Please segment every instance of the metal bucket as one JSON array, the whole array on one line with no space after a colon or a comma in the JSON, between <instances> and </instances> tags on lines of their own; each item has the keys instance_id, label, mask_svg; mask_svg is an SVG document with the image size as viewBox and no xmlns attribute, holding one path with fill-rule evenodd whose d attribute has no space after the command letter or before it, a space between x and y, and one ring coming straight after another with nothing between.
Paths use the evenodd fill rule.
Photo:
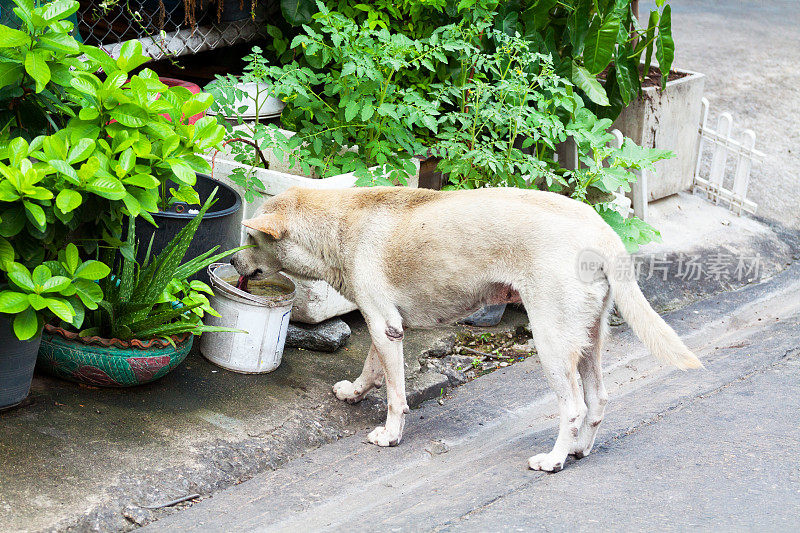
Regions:
<instances>
[{"instance_id":1,"label":"metal bucket","mask_svg":"<svg viewBox=\"0 0 800 533\"><path fill-rule=\"evenodd\" d=\"M294 283L284 275L278 274L269 279L277 286L285 290L285 294L274 297L259 296L241 290L227 282L223 278L238 278L238 273L231 264L214 263L207 268L214 295L210 299L211 305L222 317L206 316L205 324L245 330L249 333L203 333L200 337L200 352L210 361L226 369L243 373L265 373L276 369L281 362L295 291Z\"/></svg>"}]
</instances>

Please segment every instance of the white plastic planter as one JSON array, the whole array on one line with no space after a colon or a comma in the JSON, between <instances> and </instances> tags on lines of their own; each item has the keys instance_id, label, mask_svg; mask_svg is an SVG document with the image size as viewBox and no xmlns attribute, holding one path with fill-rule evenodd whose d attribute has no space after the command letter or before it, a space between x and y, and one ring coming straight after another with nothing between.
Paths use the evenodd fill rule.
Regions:
<instances>
[{"instance_id":1,"label":"white plastic planter","mask_svg":"<svg viewBox=\"0 0 800 533\"><path fill-rule=\"evenodd\" d=\"M256 175L265 186L260 192L262 196L251 202L244 202L243 219L251 218L260 205L269 197L276 195L293 186L321 189L353 188L357 179L352 172L321 179L310 178L301 174L299 168L289 169L287 164L275 158L271 150L263 152L269 163L270 169L255 168ZM345 298L324 281L310 281L293 279L296 287L296 296L292 313L292 319L299 322L315 324L336 316L358 309L356 305ZM214 158L212 154L204 156L213 166L213 177L234 188L244 197L244 190L228 178L234 168L252 169L248 166L234 161L226 152L219 152ZM408 181L408 186L417 188L419 179L419 162L415 158L416 172ZM282 130L285 135L290 136L294 133ZM243 243L245 234L242 230Z\"/></svg>"},{"instance_id":2,"label":"white plastic planter","mask_svg":"<svg viewBox=\"0 0 800 533\"><path fill-rule=\"evenodd\" d=\"M280 365L287 333L295 291L293 282L281 274L275 284L285 288L285 295L269 298L251 294L226 283L222 278L239 277L233 265L217 263L209 266L208 271L214 293L210 300L212 306L222 317L207 315L204 324L244 330L248 333L227 333L207 332L200 335L200 351L210 361L226 369L242 373L266 373L274 370Z\"/></svg>"}]
</instances>

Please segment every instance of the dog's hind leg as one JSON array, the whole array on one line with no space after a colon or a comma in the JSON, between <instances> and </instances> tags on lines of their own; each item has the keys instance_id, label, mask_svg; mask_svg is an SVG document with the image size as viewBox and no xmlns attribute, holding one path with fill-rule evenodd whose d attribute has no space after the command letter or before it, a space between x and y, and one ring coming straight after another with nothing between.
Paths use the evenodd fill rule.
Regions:
<instances>
[{"instance_id":1,"label":"dog's hind leg","mask_svg":"<svg viewBox=\"0 0 800 533\"><path fill-rule=\"evenodd\" d=\"M566 318L567 314L558 312L556 305L545 305L540 300L534 304L522 295L530 318L534 342L545 374L551 387L557 396L560 420L558 437L552 450L548 453L539 454L530 458L528 464L531 469L553 472L561 470L583 423L587 410L577 378L577 364L580 359L582 338L574 336L574 324Z\"/></svg>"},{"instance_id":2,"label":"dog's hind leg","mask_svg":"<svg viewBox=\"0 0 800 533\"><path fill-rule=\"evenodd\" d=\"M611 303L608 295L602 311L590 332L591 347L586 349L578 365L578 369L582 382L585 402L587 406L587 414L570 453L579 458L585 457L591 450L604 415L605 407L608 401L608 397L603 380L601 361L603 344L608 332L607 318Z\"/></svg>"},{"instance_id":3,"label":"dog's hind leg","mask_svg":"<svg viewBox=\"0 0 800 533\"><path fill-rule=\"evenodd\" d=\"M374 344L372 344L367 355L361 375L353 382L346 380L340 381L333 386L333 391L338 399L354 404L360 402L371 389L382 386L384 373L382 364L377 350Z\"/></svg>"}]
</instances>

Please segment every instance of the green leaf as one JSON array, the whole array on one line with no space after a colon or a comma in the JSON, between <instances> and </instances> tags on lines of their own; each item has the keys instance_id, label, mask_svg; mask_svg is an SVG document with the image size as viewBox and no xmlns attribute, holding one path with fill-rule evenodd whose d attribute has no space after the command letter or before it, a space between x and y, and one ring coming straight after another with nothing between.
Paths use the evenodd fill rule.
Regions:
<instances>
[{"instance_id":1,"label":"green leaf","mask_svg":"<svg viewBox=\"0 0 800 533\"><path fill-rule=\"evenodd\" d=\"M196 174L188 164L176 158L171 158L166 160L167 162L178 181L182 182L188 185L194 185L196 182Z\"/></svg>"},{"instance_id":2,"label":"green leaf","mask_svg":"<svg viewBox=\"0 0 800 533\"><path fill-rule=\"evenodd\" d=\"M344 111L344 117L347 122L351 122L355 118L359 111L359 105L357 99L350 99L347 104Z\"/></svg>"},{"instance_id":3,"label":"green leaf","mask_svg":"<svg viewBox=\"0 0 800 533\"><path fill-rule=\"evenodd\" d=\"M147 116L145 112L132 104L124 104L111 111L110 116L125 126L134 128L138 128L145 125Z\"/></svg>"},{"instance_id":4,"label":"green leaf","mask_svg":"<svg viewBox=\"0 0 800 533\"><path fill-rule=\"evenodd\" d=\"M76 172L74 168L64 161L62 160L57 160L49 160L48 163L69 181L77 186L82 184L81 180Z\"/></svg>"},{"instance_id":5,"label":"green leaf","mask_svg":"<svg viewBox=\"0 0 800 533\"><path fill-rule=\"evenodd\" d=\"M596 75L600 73L609 63L612 57L616 43L617 36L619 32L620 19L612 15L602 22L599 16L595 16L591 23L586 37L583 55L584 64L586 68L591 74Z\"/></svg>"},{"instance_id":6,"label":"green leaf","mask_svg":"<svg viewBox=\"0 0 800 533\"><path fill-rule=\"evenodd\" d=\"M674 51L675 47L673 38L671 32L671 10L670 5L666 5L663 10L658 26L658 36L656 42L656 56L662 76L661 83L663 90L665 87L668 79L668 75L674 58Z\"/></svg>"},{"instance_id":7,"label":"green leaf","mask_svg":"<svg viewBox=\"0 0 800 533\"><path fill-rule=\"evenodd\" d=\"M14 261L15 257L15 252L13 247L7 239L0 237L0 270L8 270L8 264Z\"/></svg>"},{"instance_id":8,"label":"green leaf","mask_svg":"<svg viewBox=\"0 0 800 533\"><path fill-rule=\"evenodd\" d=\"M642 81L644 77L649 75L649 71L651 65L655 33L659 20L659 12L655 10L650 12L647 30L645 34L646 44L647 42L645 54L644 65L642 73Z\"/></svg>"},{"instance_id":9,"label":"green leaf","mask_svg":"<svg viewBox=\"0 0 800 533\"><path fill-rule=\"evenodd\" d=\"M32 274L32 279L37 288L43 287L47 280L51 278L52 274L51 270L45 265L37 265Z\"/></svg>"},{"instance_id":10,"label":"green leaf","mask_svg":"<svg viewBox=\"0 0 800 533\"><path fill-rule=\"evenodd\" d=\"M42 52L35 50L31 50L26 53L24 64L25 69L27 72L36 83L36 93L43 91L51 76L49 68Z\"/></svg>"},{"instance_id":11,"label":"green leaf","mask_svg":"<svg viewBox=\"0 0 800 533\"><path fill-rule=\"evenodd\" d=\"M73 276L76 270L80 265L80 259L78 249L74 243L70 243L66 246L64 264L69 274Z\"/></svg>"},{"instance_id":12,"label":"green leaf","mask_svg":"<svg viewBox=\"0 0 800 533\"><path fill-rule=\"evenodd\" d=\"M193 116L201 113L207 110L213 102L213 96L209 93L202 92L193 96L181 106L181 111L184 119L188 119Z\"/></svg>"},{"instance_id":13,"label":"green leaf","mask_svg":"<svg viewBox=\"0 0 800 533\"><path fill-rule=\"evenodd\" d=\"M86 190L104 198L112 200L120 200L124 198L127 193L124 185L117 179L110 176L104 177L97 177L90 183L85 186Z\"/></svg>"},{"instance_id":14,"label":"green leaf","mask_svg":"<svg viewBox=\"0 0 800 533\"><path fill-rule=\"evenodd\" d=\"M63 19L76 12L80 5L78 1L74 0L53 0L40 7L34 9L34 13L40 17L44 24L49 24L57 20Z\"/></svg>"},{"instance_id":15,"label":"green leaf","mask_svg":"<svg viewBox=\"0 0 800 533\"><path fill-rule=\"evenodd\" d=\"M0 291L0 313L14 314L22 312L29 307L28 295L23 293L7 290L3 291Z\"/></svg>"},{"instance_id":16,"label":"green leaf","mask_svg":"<svg viewBox=\"0 0 800 533\"><path fill-rule=\"evenodd\" d=\"M75 271L75 276L82 279L95 281L104 278L110 274L110 268L102 262L95 260L89 260L80 265Z\"/></svg>"},{"instance_id":17,"label":"green leaf","mask_svg":"<svg viewBox=\"0 0 800 533\"><path fill-rule=\"evenodd\" d=\"M70 285L71 281L70 279L62 276L53 276L44 282L42 292L59 292L65 289Z\"/></svg>"},{"instance_id":18,"label":"green leaf","mask_svg":"<svg viewBox=\"0 0 800 533\"><path fill-rule=\"evenodd\" d=\"M14 48L23 46L31 42L31 37L26 33L16 29L14 29L4 25L0 25L0 48Z\"/></svg>"},{"instance_id":19,"label":"green leaf","mask_svg":"<svg viewBox=\"0 0 800 533\"><path fill-rule=\"evenodd\" d=\"M83 304L87 309L94 310L98 308L98 304L103 298L103 292L99 284L93 281L81 279L75 281L74 285L77 295Z\"/></svg>"},{"instance_id":20,"label":"green leaf","mask_svg":"<svg viewBox=\"0 0 800 533\"><path fill-rule=\"evenodd\" d=\"M70 164L74 164L85 160L94 152L96 144L94 140L86 138L81 138L75 146L70 150L66 161Z\"/></svg>"},{"instance_id":21,"label":"green leaf","mask_svg":"<svg viewBox=\"0 0 800 533\"><path fill-rule=\"evenodd\" d=\"M39 320L35 311L29 307L29 308L17 315L14 320L13 326L16 336L21 340L27 340L36 336L39 331Z\"/></svg>"},{"instance_id":22,"label":"green leaf","mask_svg":"<svg viewBox=\"0 0 800 533\"><path fill-rule=\"evenodd\" d=\"M596 78L588 71L573 61L572 70L571 81L583 91L590 100L601 106L609 106L609 101L605 90Z\"/></svg>"},{"instance_id":23,"label":"green leaf","mask_svg":"<svg viewBox=\"0 0 800 533\"><path fill-rule=\"evenodd\" d=\"M72 211L81 205L82 201L82 196L76 191L69 189L62 189L56 198L56 205L61 212L66 214Z\"/></svg>"},{"instance_id":24,"label":"green leaf","mask_svg":"<svg viewBox=\"0 0 800 533\"><path fill-rule=\"evenodd\" d=\"M313 0L280 0L280 7L285 20L294 26L299 26L303 24L311 24L313 13L317 11Z\"/></svg>"},{"instance_id":25,"label":"green leaf","mask_svg":"<svg viewBox=\"0 0 800 533\"><path fill-rule=\"evenodd\" d=\"M42 230L44 230L46 223L46 216L43 208L39 205L35 203L31 202L25 201L24 206L29 220L36 225Z\"/></svg>"},{"instance_id":26,"label":"green leaf","mask_svg":"<svg viewBox=\"0 0 800 533\"><path fill-rule=\"evenodd\" d=\"M137 40L131 40L124 42L120 49L120 54L116 61L117 66L123 71L129 72L144 64L152 59L142 53L142 43Z\"/></svg>"},{"instance_id":27,"label":"green leaf","mask_svg":"<svg viewBox=\"0 0 800 533\"><path fill-rule=\"evenodd\" d=\"M46 298L45 301L48 309L60 319L66 322L71 322L75 315L75 312L73 308L67 301L54 298Z\"/></svg>"},{"instance_id":28,"label":"green leaf","mask_svg":"<svg viewBox=\"0 0 800 533\"><path fill-rule=\"evenodd\" d=\"M10 85L17 85L21 81L20 78L23 72L23 67L20 63L12 62L2 62L0 65L0 88Z\"/></svg>"},{"instance_id":29,"label":"green leaf","mask_svg":"<svg viewBox=\"0 0 800 533\"><path fill-rule=\"evenodd\" d=\"M38 38L41 47L58 52L69 54L75 54L79 53L80 49L78 42L71 36L65 33L58 33L50 32Z\"/></svg>"}]
</instances>

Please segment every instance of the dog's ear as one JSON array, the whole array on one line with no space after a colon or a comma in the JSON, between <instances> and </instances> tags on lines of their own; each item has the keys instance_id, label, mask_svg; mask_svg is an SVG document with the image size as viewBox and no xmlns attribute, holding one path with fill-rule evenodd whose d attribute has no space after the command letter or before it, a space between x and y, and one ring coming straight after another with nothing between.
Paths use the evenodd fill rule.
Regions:
<instances>
[{"instance_id":1,"label":"dog's ear","mask_svg":"<svg viewBox=\"0 0 800 533\"><path fill-rule=\"evenodd\" d=\"M276 213L269 213L260 215L254 218L243 220L241 224L247 227L267 234L271 236L275 239L282 239L286 233L286 226L283 217Z\"/></svg>"}]
</instances>

